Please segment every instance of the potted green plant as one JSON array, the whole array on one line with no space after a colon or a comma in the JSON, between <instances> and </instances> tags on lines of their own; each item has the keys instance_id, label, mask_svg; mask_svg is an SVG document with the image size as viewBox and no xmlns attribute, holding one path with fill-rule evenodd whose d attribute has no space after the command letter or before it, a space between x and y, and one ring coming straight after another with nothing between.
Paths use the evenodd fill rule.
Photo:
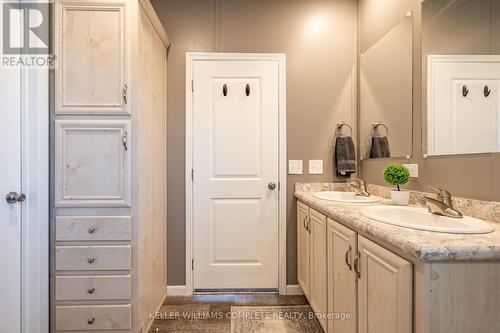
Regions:
<instances>
[{"instance_id":1,"label":"potted green plant","mask_svg":"<svg viewBox=\"0 0 500 333\"><path fill-rule=\"evenodd\" d=\"M410 175L408 168L401 164L397 163L392 163L385 168L384 173L384 178L386 182L397 187L398 188L391 191L391 198L395 204L400 205L408 205L409 201L409 191L401 190L400 186L407 183L409 181Z\"/></svg>"}]
</instances>

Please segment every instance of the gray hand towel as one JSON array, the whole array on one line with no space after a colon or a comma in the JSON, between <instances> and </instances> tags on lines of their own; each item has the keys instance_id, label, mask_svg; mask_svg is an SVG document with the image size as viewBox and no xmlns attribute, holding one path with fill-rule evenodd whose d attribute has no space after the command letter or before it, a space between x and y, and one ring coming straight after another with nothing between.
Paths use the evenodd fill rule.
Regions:
<instances>
[{"instance_id":1,"label":"gray hand towel","mask_svg":"<svg viewBox=\"0 0 500 333\"><path fill-rule=\"evenodd\" d=\"M388 138L385 136L373 136L372 139L370 155L370 158L385 158L390 157L390 149L388 141Z\"/></svg>"},{"instance_id":2,"label":"gray hand towel","mask_svg":"<svg viewBox=\"0 0 500 333\"><path fill-rule=\"evenodd\" d=\"M338 177L349 178L351 174L356 172L356 154L354 144L352 139L350 136L342 137L336 137L335 154L335 158L336 172Z\"/></svg>"}]
</instances>

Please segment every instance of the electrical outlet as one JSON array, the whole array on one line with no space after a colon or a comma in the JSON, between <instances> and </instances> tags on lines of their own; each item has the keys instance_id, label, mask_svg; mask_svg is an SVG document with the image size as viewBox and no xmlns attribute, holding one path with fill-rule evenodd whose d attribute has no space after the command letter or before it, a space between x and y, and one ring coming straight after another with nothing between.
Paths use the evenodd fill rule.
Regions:
<instances>
[{"instance_id":1,"label":"electrical outlet","mask_svg":"<svg viewBox=\"0 0 500 333\"><path fill-rule=\"evenodd\" d=\"M289 168L288 173L291 175L298 175L303 174L303 161L301 160L289 160Z\"/></svg>"},{"instance_id":2,"label":"electrical outlet","mask_svg":"<svg viewBox=\"0 0 500 333\"><path fill-rule=\"evenodd\" d=\"M419 177L418 176L418 164L402 164L408 169L410 173L410 177L415 178Z\"/></svg>"},{"instance_id":3,"label":"electrical outlet","mask_svg":"<svg viewBox=\"0 0 500 333\"><path fill-rule=\"evenodd\" d=\"M323 160L309 160L309 174L323 174Z\"/></svg>"}]
</instances>

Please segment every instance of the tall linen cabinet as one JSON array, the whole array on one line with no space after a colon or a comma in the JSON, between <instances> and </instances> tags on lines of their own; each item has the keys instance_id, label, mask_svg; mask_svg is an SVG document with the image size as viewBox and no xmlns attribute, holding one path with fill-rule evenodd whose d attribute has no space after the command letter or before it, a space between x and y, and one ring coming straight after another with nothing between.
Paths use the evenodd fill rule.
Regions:
<instances>
[{"instance_id":1,"label":"tall linen cabinet","mask_svg":"<svg viewBox=\"0 0 500 333\"><path fill-rule=\"evenodd\" d=\"M54 7L54 49L56 56L56 66L54 70L52 176L53 181L52 240L52 309L51 332L84 331L129 332L147 332L152 322L151 313L158 310L166 294L166 84L168 37L148 0L56 0Z\"/></svg>"}]
</instances>

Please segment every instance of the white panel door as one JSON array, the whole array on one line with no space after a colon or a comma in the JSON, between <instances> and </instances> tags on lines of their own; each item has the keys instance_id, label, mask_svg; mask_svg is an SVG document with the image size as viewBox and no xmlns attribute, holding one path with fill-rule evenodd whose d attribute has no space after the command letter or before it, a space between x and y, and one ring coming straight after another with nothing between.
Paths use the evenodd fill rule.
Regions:
<instances>
[{"instance_id":1,"label":"white panel door","mask_svg":"<svg viewBox=\"0 0 500 333\"><path fill-rule=\"evenodd\" d=\"M194 156L194 285L194 289L255 288L278 288L278 93L278 63L273 61L197 61L194 66Z\"/></svg>"},{"instance_id":2,"label":"white panel door","mask_svg":"<svg viewBox=\"0 0 500 333\"><path fill-rule=\"evenodd\" d=\"M22 228L21 203L17 202L9 204L6 200L6 195L11 191L22 193L21 174L21 97L20 92L21 84L20 67L9 69L3 67L0 70L0 159L1 163L0 172L0 261L2 265L2 272L0 276L0 332L19 333L21 329L21 234ZM4 7L1 1L0 7Z\"/></svg>"},{"instance_id":3,"label":"white panel door","mask_svg":"<svg viewBox=\"0 0 500 333\"><path fill-rule=\"evenodd\" d=\"M130 121L126 120L56 120L55 125L55 207L130 207L130 176Z\"/></svg>"}]
</instances>

